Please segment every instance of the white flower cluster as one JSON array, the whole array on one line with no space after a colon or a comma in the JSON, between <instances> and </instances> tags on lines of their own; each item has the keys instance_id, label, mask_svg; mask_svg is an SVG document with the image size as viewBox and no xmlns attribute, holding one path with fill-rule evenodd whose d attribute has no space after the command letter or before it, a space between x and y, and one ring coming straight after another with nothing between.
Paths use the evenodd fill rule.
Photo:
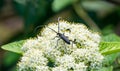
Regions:
<instances>
[{"instance_id":1,"label":"white flower cluster","mask_svg":"<svg viewBox=\"0 0 120 71\"><path fill-rule=\"evenodd\" d=\"M36 38L27 40L27 42L23 45L22 49L24 52L23 56L18 64L18 71L85 71L92 70L92 71L100 69L102 66L102 62L104 57L99 52L99 47L100 38L99 34L91 31L87 29L88 28L84 25L79 23L70 23L66 21L59 21L59 28L60 26L59 32L64 34L71 42L72 43L68 44L64 41L52 30L50 29L54 29L57 33L58 31L58 23L52 23L47 26L44 28L42 30L40 34L41 35Z\"/></svg>"}]
</instances>

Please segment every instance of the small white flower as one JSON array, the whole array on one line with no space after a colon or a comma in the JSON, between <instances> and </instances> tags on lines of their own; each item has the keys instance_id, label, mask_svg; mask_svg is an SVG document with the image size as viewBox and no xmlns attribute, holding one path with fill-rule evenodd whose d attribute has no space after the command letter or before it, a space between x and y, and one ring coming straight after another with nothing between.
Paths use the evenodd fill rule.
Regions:
<instances>
[{"instance_id":1,"label":"small white flower","mask_svg":"<svg viewBox=\"0 0 120 71\"><path fill-rule=\"evenodd\" d=\"M70 40L70 44L68 44L57 35L58 34L53 31L54 30L57 32L58 32L58 24L56 23L52 23L47 26L44 28L42 30L40 34L42 35L40 37L38 34L37 38L27 40L25 44L23 45L22 49L24 52L23 56L18 64L18 71L77 71L98 70L102 67L102 63L104 58L99 51L99 43L101 38L98 33L88 30L86 26L82 24L78 23L70 23L66 21L59 21L59 27L60 27L59 31L62 35L64 33L65 36ZM51 30L52 28L53 30Z\"/></svg>"},{"instance_id":2,"label":"small white flower","mask_svg":"<svg viewBox=\"0 0 120 71\"><path fill-rule=\"evenodd\" d=\"M62 55L63 54L59 51L55 49L52 50L49 52L50 51L46 52L45 53L46 57L53 58L55 59L56 58Z\"/></svg>"},{"instance_id":3,"label":"small white flower","mask_svg":"<svg viewBox=\"0 0 120 71\"><path fill-rule=\"evenodd\" d=\"M87 70L87 66L82 62L78 63L80 64L75 64L74 68L73 66L74 71L86 71Z\"/></svg>"},{"instance_id":4,"label":"small white flower","mask_svg":"<svg viewBox=\"0 0 120 71\"><path fill-rule=\"evenodd\" d=\"M36 66L36 70L34 71L50 71L48 66Z\"/></svg>"},{"instance_id":5,"label":"small white flower","mask_svg":"<svg viewBox=\"0 0 120 71\"><path fill-rule=\"evenodd\" d=\"M38 43L37 39L30 39L26 41L26 42L21 49L25 52L30 49L35 47L39 47L36 45L39 45L39 41Z\"/></svg>"},{"instance_id":6,"label":"small white flower","mask_svg":"<svg viewBox=\"0 0 120 71\"><path fill-rule=\"evenodd\" d=\"M39 66L46 66L48 62L47 58L45 58L43 54L40 50L36 49L31 49L29 50L25 53L21 59L21 60L18 64L18 69L19 71L30 70L28 69L32 70L33 68L33 71L34 71L34 68L36 71L36 67Z\"/></svg>"},{"instance_id":7,"label":"small white flower","mask_svg":"<svg viewBox=\"0 0 120 71\"><path fill-rule=\"evenodd\" d=\"M86 66L89 62L90 64L91 69L93 69L101 68L101 67L103 59L103 56L98 52L94 50L89 49L89 50L85 48L86 49L78 49L74 51L73 51L72 55L75 59L77 63L82 62L82 61L85 62Z\"/></svg>"},{"instance_id":8,"label":"small white flower","mask_svg":"<svg viewBox=\"0 0 120 71\"><path fill-rule=\"evenodd\" d=\"M65 68L60 66L59 67L55 67L51 70L54 71L69 71Z\"/></svg>"},{"instance_id":9,"label":"small white flower","mask_svg":"<svg viewBox=\"0 0 120 71\"><path fill-rule=\"evenodd\" d=\"M70 55L66 55L56 58L56 65L59 65L66 68L70 69L72 66L73 68L73 66L75 62L74 58Z\"/></svg>"}]
</instances>

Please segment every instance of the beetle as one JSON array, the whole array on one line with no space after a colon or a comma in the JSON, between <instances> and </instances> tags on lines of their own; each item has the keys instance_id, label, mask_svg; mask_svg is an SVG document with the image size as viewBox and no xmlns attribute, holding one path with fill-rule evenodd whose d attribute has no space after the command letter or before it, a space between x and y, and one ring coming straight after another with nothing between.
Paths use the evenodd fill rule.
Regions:
<instances>
[{"instance_id":1,"label":"beetle","mask_svg":"<svg viewBox=\"0 0 120 71\"><path fill-rule=\"evenodd\" d=\"M58 32L51 28L47 26L45 26L55 32L58 36L59 37L61 38L57 40L57 45L55 47L58 45L58 40L62 39L65 43L70 44L71 40L68 39L68 37L61 33L60 32L60 28L59 24L61 24L59 22L61 18L62 17L58 17ZM42 26L38 26L35 30L36 30L40 27ZM69 30L70 32L70 29L66 29Z\"/></svg>"},{"instance_id":2,"label":"beetle","mask_svg":"<svg viewBox=\"0 0 120 71\"><path fill-rule=\"evenodd\" d=\"M53 29L49 27L48 28L52 30L56 33L57 33L57 34L65 43L70 44L70 40L66 37L68 36L63 35L65 34L60 33L59 20L60 22L61 17L58 17L58 32L57 32Z\"/></svg>"}]
</instances>

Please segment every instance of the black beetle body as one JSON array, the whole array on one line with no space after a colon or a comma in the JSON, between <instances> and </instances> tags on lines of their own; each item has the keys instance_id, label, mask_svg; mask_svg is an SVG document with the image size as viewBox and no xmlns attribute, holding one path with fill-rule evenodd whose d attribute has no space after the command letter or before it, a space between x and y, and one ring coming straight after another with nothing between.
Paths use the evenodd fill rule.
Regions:
<instances>
[{"instance_id":1,"label":"black beetle body","mask_svg":"<svg viewBox=\"0 0 120 71\"><path fill-rule=\"evenodd\" d=\"M63 40L68 44L70 44L70 40L63 34L59 33L57 33L62 40Z\"/></svg>"},{"instance_id":2,"label":"black beetle body","mask_svg":"<svg viewBox=\"0 0 120 71\"><path fill-rule=\"evenodd\" d=\"M59 16L58 21L58 32L57 32L53 29L49 27L48 28L55 32L55 34L56 32L58 36L64 41L68 44L70 44L70 40L63 34L62 35L59 31L60 31L59 22L60 18Z\"/></svg>"}]
</instances>

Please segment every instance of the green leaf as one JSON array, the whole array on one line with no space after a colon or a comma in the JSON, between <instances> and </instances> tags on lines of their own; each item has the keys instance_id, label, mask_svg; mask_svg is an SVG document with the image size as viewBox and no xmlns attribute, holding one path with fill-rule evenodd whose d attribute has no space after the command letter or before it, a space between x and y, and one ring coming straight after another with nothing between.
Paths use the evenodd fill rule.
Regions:
<instances>
[{"instance_id":1,"label":"green leaf","mask_svg":"<svg viewBox=\"0 0 120 71\"><path fill-rule=\"evenodd\" d=\"M88 1L82 1L81 3L84 8L88 10L95 11L103 11L107 13L113 11L115 8L115 6L107 2L98 0L92 1L86 0Z\"/></svg>"},{"instance_id":2,"label":"green leaf","mask_svg":"<svg viewBox=\"0 0 120 71\"><path fill-rule=\"evenodd\" d=\"M74 2L74 0L54 0L53 4L52 2L52 7L53 11L57 12L58 11L59 11L69 5L73 3L71 2Z\"/></svg>"},{"instance_id":3,"label":"green leaf","mask_svg":"<svg viewBox=\"0 0 120 71\"><path fill-rule=\"evenodd\" d=\"M3 60L2 61L5 67L9 67L13 65L17 62L18 62L19 59L21 55L11 52L5 52L4 57L3 55Z\"/></svg>"},{"instance_id":4,"label":"green leaf","mask_svg":"<svg viewBox=\"0 0 120 71\"><path fill-rule=\"evenodd\" d=\"M114 30L114 25L110 24L111 25L108 25L102 29L102 34L104 35L108 35L115 32L114 31L113 28Z\"/></svg>"},{"instance_id":5,"label":"green leaf","mask_svg":"<svg viewBox=\"0 0 120 71\"><path fill-rule=\"evenodd\" d=\"M100 52L105 55L112 54L113 53L120 52L120 37L115 34L109 34L109 35L102 37L102 43L101 41L99 48L100 46Z\"/></svg>"},{"instance_id":6,"label":"green leaf","mask_svg":"<svg viewBox=\"0 0 120 71\"><path fill-rule=\"evenodd\" d=\"M113 54L112 54L104 56L103 64L105 67L108 66L112 65L113 63L116 59L119 54L120 53L115 53Z\"/></svg>"},{"instance_id":7,"label":"green leaf","mask_svg":"<svg viewBox=\"0 0 120 71\"><path fill-rule=\"evenodd\" d=\"M120 42L120 37L113 33L111 34L110 34L106 36L102 37L102 40L108 42Z\"/></svg>"},{"instance_id":8,"label":"green leaf","mask_svg":"<svg viewBox=\"0 0 120 71\"><path fill-rule=\"evenodd\" d=\"M110 67L104 67L96 71L113 71L113 66L108 66Z\"/></svg>"},{"instance_id":9,"label":"green leaf","mask_svg":"<svg viewBox=\"0 0 120 71\"><path fill-rule=\"evenodd\" d=\"M100 46L100 52L105 55L112 54L113 53L120 52L120 42L101 42L99 48Z\"/></svg>"},{"instance_id":10,"label":"green leaf","mask_svg":"<svg viewBox=\"0 0 120 71\"><path fill-rule=\"evenodd\" d=\"M17 53L22 54L23 53L21 49L21 48L23 45L25 41L26 40L20 40L22 41L18 41L4 45L1 47L2 49L6 50Z\"/></svg>"},{"instance_id":11,"label":"green leaf","mask_svg":"<svg viewBox=\"0 0 120 71\"><path fill-rule=\"evenodd\" d=\"M13 0L16 2L23 5L26 5L27 0Z\"/></svg>"},{"instance_id":12,"label":"green leaf","mask_svg":"<svg viewBox=\"0 0 120 71\"><path fill-rule=\"evenodd\" d=\"M28 36L31 36L29 35L28 34L32 32L32 29L33 31L35 27L42 24L42 26L44 22L50 15L52 13L51 6L53 0L14 0L13 3L14 6L13 6L17 13L23 17L25 25L24 23L25 28L24 26L25 32ZM31 34L32 37L34 34ZM26 34L25 37L27 37ZM39 22L41 23L38 23Z\"/></svg>"}]
</instances>

